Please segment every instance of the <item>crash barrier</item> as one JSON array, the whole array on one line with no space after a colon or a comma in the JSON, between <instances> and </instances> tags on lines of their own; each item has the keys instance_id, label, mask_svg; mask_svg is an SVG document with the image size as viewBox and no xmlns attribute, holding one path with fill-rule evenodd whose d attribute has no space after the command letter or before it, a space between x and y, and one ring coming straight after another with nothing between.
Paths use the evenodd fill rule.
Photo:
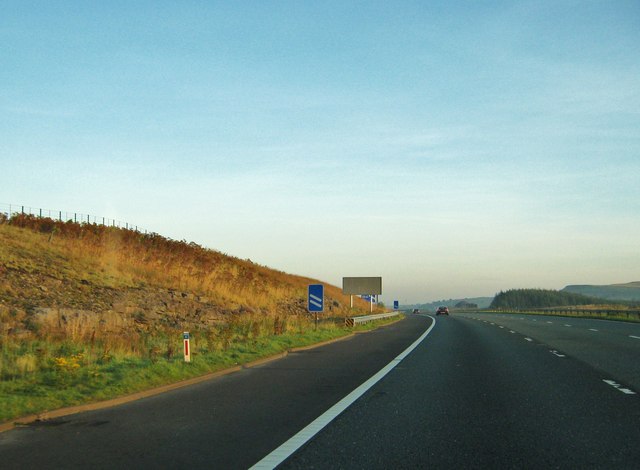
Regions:
<instances>
[{"instance_id":1,"label":"crash barrier","mask_svg":"<svg viewBox=\"0 0 640 470\"><path fill-rule=\"evenodd\" d=\"M625 310L619 309L615 309L595 308L591 309L585 308L569 308L531 308L527 309L501 308L489 309L484 311L491 313L521 313L545 315L573 316L578 317L586 317L610 319L619 319L635 321L640 321L640 310L632 309Z\"/></svg>"},{"instance_id":2,"label":"crash barrier","mask_svg":"<svg viewBox=\"0 0 640 470\"><path fill-rule=\"evenodd\" d=\"M365 323L372 321L378 320L395 316L399 315L399 312L391 312L387 313L370 315L353 317L349 317L345 318L345 326L352 327L356 324Z\"/></svg>"}]
</instances>

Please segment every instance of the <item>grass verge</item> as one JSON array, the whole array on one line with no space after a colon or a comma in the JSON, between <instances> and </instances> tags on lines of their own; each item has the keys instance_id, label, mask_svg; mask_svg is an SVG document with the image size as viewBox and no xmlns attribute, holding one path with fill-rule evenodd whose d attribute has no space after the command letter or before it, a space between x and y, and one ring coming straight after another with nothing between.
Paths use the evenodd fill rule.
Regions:
<instances>
[{"instance_id":1,"label":"grass verge","mask_svg":"<svg viewBox=\"0 0 640 470\"><path fill-rule=\"evenodd\" d=\"M206 332L192 334L192 363L185 363L181 355L169 357L142 357L130 355L120 355L96 358L86 346L62 344L56 346L56 353L38 366L38 352L44 348L42 344L23 344L23 354L19 356L22 372L0 382L0 422L59 408L102 401L207 374L272 356L294 348L307 346L343 337L354 332L366 332L399 321L403 315L349 328L330 322L323 322L316 328L309 322L297 325L296 330L277 335L261 335L254 338L246 337L233 339L221 346L219 342L208 341Z\"/></svg>"}]
</instances>

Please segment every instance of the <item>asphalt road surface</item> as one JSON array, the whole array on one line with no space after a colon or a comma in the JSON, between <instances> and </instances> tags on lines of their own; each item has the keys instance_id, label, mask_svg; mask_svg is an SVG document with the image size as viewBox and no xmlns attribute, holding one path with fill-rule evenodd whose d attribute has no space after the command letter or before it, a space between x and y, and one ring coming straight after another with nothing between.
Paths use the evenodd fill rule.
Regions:
<instances>
[{"instance_id":1,"label":"asphalt road surface","mask_svg":"<svg viewBox=\"0 0 640 470\"><path fill-rule=\"evenodd\" d=\"M430 334L391 371L280 465L286 468L640 468L640 389L637 384L640 343L639 326L573 319L491 316L482 313L438 318ZM255 464L394 359L430 327L434 319L419 315L372 333L302 353L201 384L107 410L78 414L43 425L23 427L0 435L0 468L247 468Z\"/></svg>"},{"instance_id":2,"label":"asphalt road surface","mask_svg":"<svg viewBox=\"0 0 640 470\"><path fill-rule=\"evenodd\" d=\"M248 468L274 449L382 368L420 336L431 322L429 318L412 318L377 330L319 348L290 354L285 358L186 388L177 390L110 409L87 412L24 427L0 434L0 469L127 468L225 469Z\"/></svg>"},{"instance_id":3,"label":"asphalt road surface","mask_svg":"<svg viewBox=\"0 0 640 470\"><path fill-rule=\"evenodd\" d=\"M571 325L561 318L520 320L479 314L462 317L438 317L438 323L432 334L398 367L284 463L281 468L533 468L640 468L640 396L603 364L596 368L547 342L548 341L586 342L575 350L589 350L589 342L573 336L583 322L572 318ZM616 370L629 370L623 375L633 378L640 358L640 341L633 343L638 326L596 322L597 329L588 321L583 325L601 332L611 327L636 350L635 362L617 364ZM544 321L543 331L528 324ZM608 353L617 354L615 346ZM552 328L557 321L559 329Z\"/></svg>"}]
</instances>

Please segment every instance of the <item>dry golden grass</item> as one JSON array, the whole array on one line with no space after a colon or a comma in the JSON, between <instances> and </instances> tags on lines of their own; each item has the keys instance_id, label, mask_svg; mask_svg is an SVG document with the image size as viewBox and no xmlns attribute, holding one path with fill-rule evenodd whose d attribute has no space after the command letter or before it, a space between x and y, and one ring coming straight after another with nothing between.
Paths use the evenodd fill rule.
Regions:
<instances>
[{"instance_id":1,"label":"dry golden grass","mask_svg":"<svg viewBox=\"0 0 640 470\"><path fill-rule=\"evenodd\" d=\"M318 281L281 272L189 243L171 240L156 234L147 235L128 230L87 224L63 223L31 216L17 216L10 221L0 220L0 366L0 375L27 374L38 365L59 356L60 347L83 350L85 362L99 362L115 355L146 357L164 356L171 357L180 346L178 333L183 330L200 331L203 342L215 349L223 349L239 338L245 340L265 335L300 331L308 327L310 318L306 311L306 286ZM348 296L343 295L338 287L325 285L326 316L338 317L368 312L368 303L356 298L356 312L350 312Z\"/></svg>"},{"instance_id":2,"label":"dry golden grass","mask_svg":"<svg viewBox=\"0 0 640 470\"><path fill-rule=\"evenodd\" d=\"M167 239L156 234L146 235L131 231L94 225L67 224L27 216L12 219L12 225L0 224L0 237L3 247L0 251L0 259L7 268L16 268L28 273L36 273L107 288L148 287L166 288L196 294L230 306L244 306L256 309L275 310L283 301L306 300L306 285L317 281L298 276L290 275L189 243ZM327 299L344 306L349 300L336 286L326 286ZM8 292L16 286L4 284L1 288ZM366 304L358 299L358 306L366 309Z\"/></svg>"}]
</instances>

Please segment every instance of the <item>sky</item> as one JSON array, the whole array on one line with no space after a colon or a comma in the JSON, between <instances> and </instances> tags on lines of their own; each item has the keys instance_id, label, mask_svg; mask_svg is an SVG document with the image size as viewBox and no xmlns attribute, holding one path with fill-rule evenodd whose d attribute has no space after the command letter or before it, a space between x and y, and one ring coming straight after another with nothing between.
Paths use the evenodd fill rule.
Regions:
<instances>
[{"instance_id":1,"label":"sky","mask_svg":"<svg viewBox=\"0 0 640 470\"><path fill-rule=\"evenodd\" d=\"M383 301L413 303L441 299L486 296L511 288L561 288L568 284L607 284L640 280L640 1L345 1L17 2L4 0L0 7L0 209L4 203L90 214L123 220L174 239L182 239L284 271L341 286L343 276L383 276Z\"/></svg>"}]
</instances>

